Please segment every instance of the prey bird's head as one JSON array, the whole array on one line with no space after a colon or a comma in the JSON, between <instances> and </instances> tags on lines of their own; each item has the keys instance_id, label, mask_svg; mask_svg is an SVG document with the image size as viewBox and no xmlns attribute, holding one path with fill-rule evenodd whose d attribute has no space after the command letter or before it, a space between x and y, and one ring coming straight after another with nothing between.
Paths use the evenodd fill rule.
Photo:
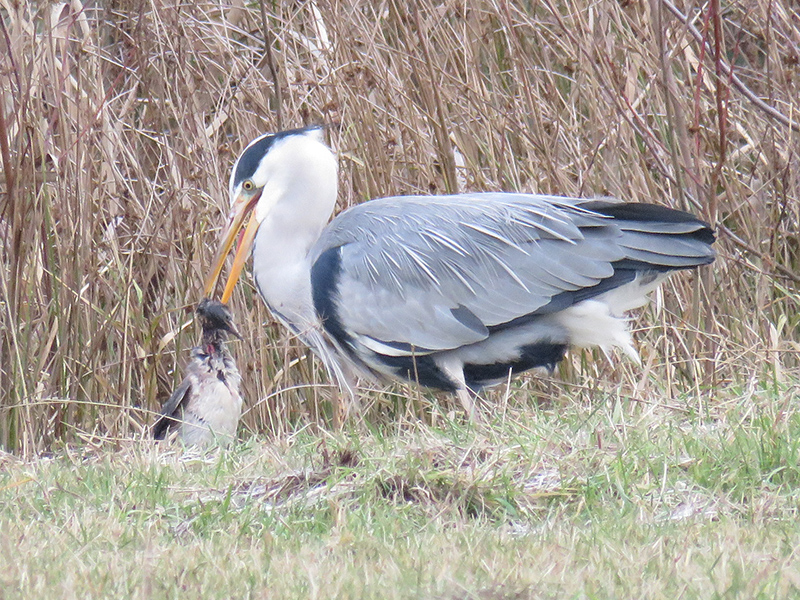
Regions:
<instances>
[{"instance_id":1,"label":"prey bird's head","mask_svg":"<svg viewBox=\"0 0 800 600\"><path fill-rule=\"evenodd\" d=\"M229 333L242 340L233 323L233 317L229 308L225 305L218 301L205 298L199 304L196 309L196 315L198 316L204 335L215 332L222 331Z\"/></svg>"},{"instance_id":2,"label":"prey bird's head","mask_svg":"<svg viewBox=\"0 0 800 600\"><path fill-rule=\"evenodd\" d=\"M237 235L249 216L249 220L237 246L233 265L225 286L221 301L227 304L252 247L257 232L261 224L280 206L294 194L305 191L304 184L319 172L324 172L327 177L332 173L335 189L336 163L331 150L324 144L321 127L308 127L271 134L266 134L253 140L240 155L233 167L229 185L231 207L227 224L223 231L212 269L205 283L205 295L210 296L213 292L227 256L233 247Z\"/></svg>"}]
</instances>

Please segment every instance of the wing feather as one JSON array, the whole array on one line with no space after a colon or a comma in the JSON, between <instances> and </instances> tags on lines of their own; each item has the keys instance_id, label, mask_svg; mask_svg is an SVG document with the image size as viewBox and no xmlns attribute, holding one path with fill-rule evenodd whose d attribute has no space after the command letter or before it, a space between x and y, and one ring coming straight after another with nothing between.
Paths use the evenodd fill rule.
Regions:
<instances>
[{"instance_id":1,"label":"wing feather","mask_svg":"<svg viewBox=\"0 0 800 600\"><path fill-rule=\"evenodd\" d=\"M370 201L341 213L326 228L311 253L312 262L329 250L339 248L339 268L334 300L338 319L344 330L368 340L372 347L383 344L400 352L422 349L426 352L446 350L481 341L489 335L488 330L551 308L553 299L569 307L571 294L577 299L591 296L591 288L605 281L614 286L631 278L617 273L617 267L666 270L704 264L714 259L708 238L714 235L705 223L685 213L651 205L630 205L546 196L492 193L429 197L396 197Z\"/></svg>"},{"instance_id":2,"label":"wing feather","mask_svg":"<svg viewBox=\"0 0 800 600\"><path fill-rule=\"evenodd\" d=\"M169 427L177 423L174 417L178 409L191 394L192 380L188 375L183 380L163 406L158 419L153 426L152 432L154 439L163 439Z\"/></svg>"}]
</instances>

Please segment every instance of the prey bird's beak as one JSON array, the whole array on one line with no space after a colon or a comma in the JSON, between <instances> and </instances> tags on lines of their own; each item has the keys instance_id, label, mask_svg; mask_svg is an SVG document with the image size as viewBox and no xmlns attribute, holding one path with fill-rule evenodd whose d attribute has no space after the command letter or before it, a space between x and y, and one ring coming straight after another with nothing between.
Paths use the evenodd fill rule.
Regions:
<instances>
[{"instance_id":1,"label":"prey bird's beak","mask_svg":"<svg viewBox=\"0 0 800 600\"><path fill-rule=\"evenodd\" d=\"M243 340L243 338L239 332L231 322L225 329L227 332L235 337L240 340Z\"/></svg>"},{"instance_id":2,"label":"prey bird's beak","mask_svg":"<svg viewBox=\"0 0 800 600\"><path fill-rule=\"evenodd\" d=\"M261 195L261 190L249 198L244 198L240 195L233 204L227 225L222 235L218 251L213 262L212 270L206 281L204 291L205 296L209 297L213 292L227 256L231 250L238 234L248 214L252 213L244 234L237 248L233 266L227 280L221 301L223 304L227 304L249 254L259 224L254 209Z\"/></svg>"}]
</instances>

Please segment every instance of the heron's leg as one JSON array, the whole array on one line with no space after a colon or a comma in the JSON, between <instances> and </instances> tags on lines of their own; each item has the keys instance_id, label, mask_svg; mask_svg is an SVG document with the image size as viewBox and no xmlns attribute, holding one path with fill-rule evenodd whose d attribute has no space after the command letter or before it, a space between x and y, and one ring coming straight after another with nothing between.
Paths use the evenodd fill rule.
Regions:
<instances>
[{"instance_id":1,"label":"heron's leg","mask_svg":"<svg viewBox=\"0 0 800 600\"><path fill-rule=\"evenodd\" d=\"M341 380L337 381L339 385L335 386L332 392L333 424L335 430L340 431L344 425L354 414L360 415L361 408L357 392L355 380L348 378L346 383Z\"/></svg>"},{"instance_id":2,"label":"heron's leg","mask_svg":"<svg viewBox=\"0 0 800 600\"><path fill-rule=\"evenodd\" d=\"M456 393L470 420L474 422L480 422L480 415L476 408L475 402L473 398L473 393L465 386L457 389Z\"/></svg>"},{"instance_id":3,"label":"heron's leg","mask_svg":"<svg viewBox=\"0 0 800 600\"><path fill-rule=\"evenodd\" d=\"M357 375L349 365L345 363L341 367L341 374L338 379L339 393L344 420L348 420L351 416L358 415L360 416L362 412L362 406L359 398L358 385L358 379Z\"/></svg>"},{"instance_id":4,"label":"heron's leg","mask_svg":"<svg viewBox=\"0 0 800 600\"><path fill-rule=\"evenodd\" d=\"M332 408L333 424L334 431L341 431L346 420L348 411L347 410L346 403L343 398L344 394L340 387L333 390L333 404Z\"/></svg>"},{"instance_id":5,"label":"heron's leg","mask_svg":"<svg viewBox=\"0 0 800 600\"><path fill-rule=\"evenodd\" d=\"M346 360L340 360L340 354L336 347L328 341L318 330L310 329L306 333L306 337L300 337L321 360L325 366L329 376L337 382L337 388L333 393L332 399L334 428L339 431L345 422L354 414L361 414L361 404L358 396L357 383L358 375Z\"/></svg>"},{"instance_id":6,"label":"heron's leg","mask_svg":"<svg viewBox=\"0 0 800 600\"><path fill-rule=\"evenodd\" d=\"M475 401L475 395L468 387L465 380L462 362L451 357L447 358L438 357L436 361L437 366L445 373L456 386L456 394L470 420L476 423L481 421L479 412L477 409Z\"/></svg>"}]
</instances>

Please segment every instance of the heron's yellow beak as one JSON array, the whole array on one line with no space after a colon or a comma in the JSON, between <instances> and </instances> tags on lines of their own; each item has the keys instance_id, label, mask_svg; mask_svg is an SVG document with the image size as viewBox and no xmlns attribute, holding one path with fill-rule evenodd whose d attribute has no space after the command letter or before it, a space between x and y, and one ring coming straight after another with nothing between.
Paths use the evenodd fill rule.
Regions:
<instances>
[{"instance_id":1,"label":"heron's yellow beak","mask_svg":"<svg viewBox=\"0 0 800 600\"><path fill-rule=\"evenodd\" d=\"M261 195L261 191L248 198L240 195L233 204L227 225L222 235L219 248L213 263L212 271L206 281L204 292L206 296L210 296L213 292L227 256L231 250L238 234L248 214L252 213L246 229L240 241L235 254L233 266L227 280L221 301L224 304L228 302L250 252L259 224L254 209Z\"/></svg>"}]
</instances>

